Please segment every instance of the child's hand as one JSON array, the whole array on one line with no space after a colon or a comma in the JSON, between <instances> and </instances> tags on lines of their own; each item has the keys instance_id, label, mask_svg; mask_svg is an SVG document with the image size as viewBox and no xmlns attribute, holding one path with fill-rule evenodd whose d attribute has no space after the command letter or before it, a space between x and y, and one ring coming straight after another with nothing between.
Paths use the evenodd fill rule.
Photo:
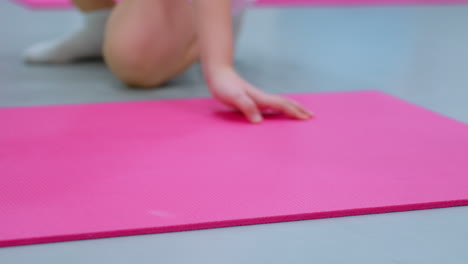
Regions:
<instances>
[{"instance_id":1,"label":"child's hand","mask_svg":"<svg viewBox=\"0 0 468 264\"><path fill-rule=\"evenodd\" d=\"M291 117L304 120L312 117L312 114L297 103L291 100L281 97L264 93L252 85L247 82L236 73L233 67L233 41L231 4L231 0L194 0L197 20L197 30L201 53L201 59L205 78L212 93L218 100L241 111L247 118L250 122L257 123L263 121L261 110L271 110L286 114Z\"/></svg>"},{"instance_id":2,"label":"child's hand","mask_svg":"<svg viewBox=\"0 0 468 264\"><path fill-rule=\"evenodd\" d=\"M208 85L214 97L223 103L233 107L241 111L250 122L255 123L260 123L263 119L261 112L263 110L272 110L276 112L283 113L293 118L304 120L311 118L314 115L296 102L289 99L278 96L265 93L261 91L240 77L231 67L227 69L218 70L211 74Z\"/></svg>"}]
</instances>

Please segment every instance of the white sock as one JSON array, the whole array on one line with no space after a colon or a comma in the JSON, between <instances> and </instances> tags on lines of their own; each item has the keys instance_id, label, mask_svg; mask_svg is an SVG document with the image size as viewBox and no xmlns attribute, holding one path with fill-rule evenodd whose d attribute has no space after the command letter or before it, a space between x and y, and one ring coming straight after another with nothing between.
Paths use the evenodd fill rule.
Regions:
<instances>
[{"instance_id":1,"label":"white sock","mask_svg":"<svg viewBox=\"0 0 468 264\"><path fill-rule=\"evenodd\" d=\"M26 62L35 63L68 63L82 59L93 58L98 58L102 56L102 49L104 38L105 28L107 20L111 12L111 9L106 9L102 10L94 11L84 13L83 16L84 23L79 29L61 38L36 44L25 51L24 58Z\"/></svg>"}]
</instances>

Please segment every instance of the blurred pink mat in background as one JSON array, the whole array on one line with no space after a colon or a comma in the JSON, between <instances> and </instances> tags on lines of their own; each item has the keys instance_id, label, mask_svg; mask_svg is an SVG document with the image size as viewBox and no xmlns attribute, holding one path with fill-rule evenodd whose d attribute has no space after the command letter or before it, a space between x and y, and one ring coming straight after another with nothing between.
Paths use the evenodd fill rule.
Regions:
<instances>
[{"instance_id":1,"label":"blurred pink mat in background","mask_svg":"<svg viewBox=\"0 0 468 264\"><path fill-rule=\"evenodd\" d=\"M401 5L424 4L447 4L468 3L468 0L257 0L257 5L262 6L269 6L280 5L284 6L307 5L319 5L323 6L332 5ZM70 7L70 0L12 0L33 8L66 8Z\"/></svg>"},{"instance_id":2,"label":"blurred pink mat in background","mask_svg":"<svg viewBox=\"0 0 468 264\"><path fill-rule=\"evenodd\" d=\"M358 92L305 94L292 96L317 113L317 118L306 122L291 120L284 117L271 117L261 125L249 125L240 114L231 112L209 99L198 99L13 108L0 108L0 246L7 246L224 227L378 213L468 205L468 126L379 92Z\"/></svg>"}]
</instances>

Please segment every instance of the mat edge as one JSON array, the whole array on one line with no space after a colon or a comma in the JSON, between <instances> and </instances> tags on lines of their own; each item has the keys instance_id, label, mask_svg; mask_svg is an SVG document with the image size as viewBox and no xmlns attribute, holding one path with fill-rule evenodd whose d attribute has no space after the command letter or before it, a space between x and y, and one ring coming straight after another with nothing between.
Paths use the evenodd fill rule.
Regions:
<instances>
[{"instance_id":1,"label":"mat edge","mask_svg":"<svg viewBox=\"0 0 468 264\"><path fill-rule=\"evenodd\" d=\"M113 231L107 231L83 234L63 235L10 240L0 241L0 248L34 245L91 240L99 239L123 237L156 234L182 232L243 226L249 226L267 224L280 223L343 217L367 215L426 210L432 209L451 208L455 207L468 206L468 199L456 200L413 204L399 205L380 207L362 208L330 211L278 216L231 220L171 226Z\"/></svg>"}]
</instances>

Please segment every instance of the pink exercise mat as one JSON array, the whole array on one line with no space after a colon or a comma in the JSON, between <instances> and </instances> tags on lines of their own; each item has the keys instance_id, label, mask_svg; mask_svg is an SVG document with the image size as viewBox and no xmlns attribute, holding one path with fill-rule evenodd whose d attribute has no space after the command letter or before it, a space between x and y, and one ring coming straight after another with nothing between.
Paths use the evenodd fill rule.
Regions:
<instances>
[{"instance_id":1,"label":"pink exercise mat","mask_svg":"<svg viewBox=\"0 0 468 264\"><path fill-rule=\"evenodd\" d=\"M14 0L12 1L17 2L25 6L32 8L60 8L70 8L72 3L68 0Z\"/></svg>"},{"instance_id":2,"label":"pink exercise mat","mask_svg":"<svg viewBox=\"0 0 468 264\"><path fill-rule=\"evenodd\" d=\"M378 5L385 4L383 5L408 4L447 4L468 3L468 0L257 0L257 5L260 6L266 5L264 6L279 5L284 6L307 5L369 5L367 4L373 5L377 4ZM33 8L66 8L70 7L70 0L12 0Z\"/></svg>"},{"instance_id":3,"label":"pink exercise mat","mask_svg":"<svg viewBox=\"0 0 468 264\"><path fill-rule=\"evenodd\" d=\"M468 126L381 93L369 91L361 92L329 93L293 96L316 112L316 119L304 122L274 116L261 125L248 125L239 114L230 112L208 99L93 104L41 107L9 108L0 109L0 173L0 246L8 246L200 229L412 210L468 205Z\"/></svg>"}]
</instances>

